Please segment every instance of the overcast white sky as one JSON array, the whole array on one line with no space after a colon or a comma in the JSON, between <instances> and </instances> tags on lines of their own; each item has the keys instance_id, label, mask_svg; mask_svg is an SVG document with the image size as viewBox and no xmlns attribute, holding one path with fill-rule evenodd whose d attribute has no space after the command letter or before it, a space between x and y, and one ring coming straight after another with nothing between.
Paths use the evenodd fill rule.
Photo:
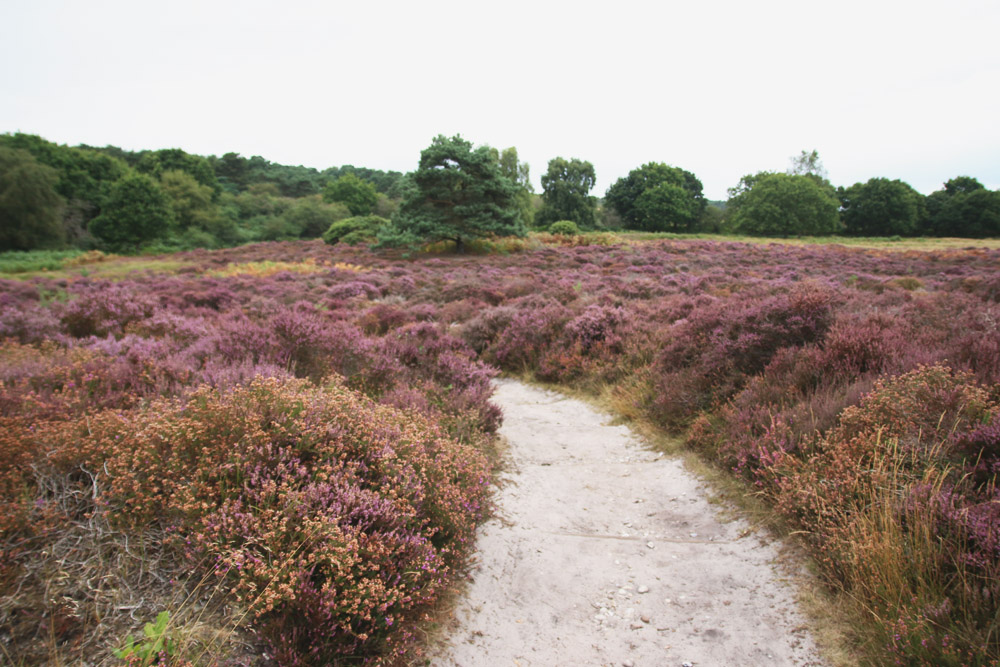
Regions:
<instances>
[{"instance_id":1,"label":"overcast white sky","mask_svg":"<svg viewBox=\"0 0 1000 667\"><path fill-rule=\"evenodd\" d=\"M842 0L838 2L715 0L673 2L419 1L282 1L3 0L0 4L0 132L30 132L60 143L122 146L127 149L178 147L203 155L230 152L321 168L344 164L410 171L435 134L460 134L477 144L516 146L536 182L553 156L582 158L595 164L598 196L618 178L647 161L660 161L692 171L703 181L707 197L721 200L746 172L784 169L798 151L817 149L834 185L847 185L876 176L902 179L927 194L955 175L972 175L992 189L1000 188L1000 3L995 0Z\"/></svg>"}]
</instances>

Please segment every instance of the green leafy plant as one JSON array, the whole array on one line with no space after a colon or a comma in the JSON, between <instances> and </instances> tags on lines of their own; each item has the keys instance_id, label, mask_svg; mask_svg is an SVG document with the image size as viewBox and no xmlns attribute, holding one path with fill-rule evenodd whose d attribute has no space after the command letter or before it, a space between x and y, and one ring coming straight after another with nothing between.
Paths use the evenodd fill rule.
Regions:
<instances>
[{"instance_id":1,"label":"green leafy plant","mask_svg":"<svg viewBox=\"0 0 1000 667\"><path fill-rule=\"evenodd\" d=\"M552 234L569 236L573 236L579 234L579 229L575 222L568 220L559 220L551 224L548 231Z\"/></svg>"},{"instance_id":2,"label":"green leafy plant","mask_svg":"<svg viewBox=\"0 0 1000 667\"><path fill-rule=\"evenodd\" d=\"M161 611L156 618L155 623L146 623L143 629L144 638L140 638L138 643L130 634L126 639L125 645L121 649L113 650L114 656L120 659L138 658L141 665L150 665L154 663L160 653L164 652L169 655L175 650L175 642L168 636L169 618L169 612Z\"/></svg>"}]
</instances>

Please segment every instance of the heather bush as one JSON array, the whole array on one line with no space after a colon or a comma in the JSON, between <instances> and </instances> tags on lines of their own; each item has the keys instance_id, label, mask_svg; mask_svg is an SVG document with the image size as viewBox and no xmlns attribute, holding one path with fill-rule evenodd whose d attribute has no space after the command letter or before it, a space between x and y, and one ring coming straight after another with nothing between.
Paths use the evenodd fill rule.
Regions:
<instances>
[{"instance_id":1,"label":"heather bush","mask_svg":"<svg viewBox=\"0 0 1000 667\"><path fill-rule=\"evenodd\" d=\"M830 326L833 299L825 290L806 287L758 300L726 301L695 310L682 324L674 323L656 364L658 397L651 408L656 419L668 425L682 425L699 411L710 408L734 394L751 375L761 372L780 348L801 346L818 340Z\"/></svg>"},{"instance_id":2,"label":"heather bush","mask_svg":"<svg viewBox=\"0 0 1000 667\"><path fill-rule=\"evenodd\" d=\"M497 340L501 333L510 325L516 314L516 309L510 306L499 306L484 310L464 323L461 329L462 337L475 352L482 353Z\"/></svg>"},{"instance_id":3,"label":"heather bush","mask_svg":"<svg viewBox=\"0 0 1000 667\"><path fill-rule=\"evenodd\" d=\"M579 344L585 353L598 343L611 341L616 337L618 330L626 321L626 314L623 308L597 305L590 305L582 313L567 323L565 329L565 336L570 342Z\"/></svg>"},{"instance_id":4,"label":"heather bush","mask_svg":"<svg viewBox=\"0 0 1000 667\"><path fill-rule=\"evenodd\" d=\"M525 370L532 367L541 357L544 351L558 339L565 324L569 319L570 311L560 303L546 299L530 297L520 303L506 327L501 330L494 341L484 353L484 358L510 370Z\"/></svg>"},{"instance_id":5,"label":"heather bush","mask_svg":"<svg viewBox=\"0 0 1000 667\"><path fill-rule=\"evenodd\" d=\"M823 341L823 359L819 365L826 375L846 379L868 374L879 375L898 372L909 368L906 358L912 340L917 334L904 319L879 312L862 314L848 314L837 319Z\"/></svg>"},{"instance_id":6,"label":"heather bush","mask_svg":"<svg viewBox=\"0 0 1000 667\"><path fill-rule=\"evenodd\" d=\"M976 383L974 377L967 373L955 372L943 366L933 366L910 372L888 381L877 381L874 390L861 404L844 410L834 437L845 440L862 433L880 431L886 436L896 438L901 446L917 451L932 451L938 443L945 442L953 434L986 422L997 406L988 391Z\"/></svg>"},{"instance_id":7,"label":"heather bush","mask_svg":"<svg viewBox=\"0 0 1000 667\"><path fill-rule=\"evenodd\" d=\"M35 346L25 346L10 342L0 346L0 415L24 417L39 420L78 418L96 410L113 407L129 408L145 397L157 394L168 385L176 386L176 382L165 378L169 373L160 374L153 364L134 364L127 359L109 355L96 349L82 348L64 348L50 342Z\"/></svg>"},{"instance_id":8,"label":"heather bush","mask_svg":"<svg viewBox=\"0 0 1000 667\"><path fill-rule=\"evenodd\" d=\"M142 293L117 284L103 283L95 283L82 286L74 290L74 298L67 304L62 319L68 333L76 337L120 335L127 324L150 317L156 305Z\"/></svg>"},{"instance_id":9,"label":"heather bush","mask_svg":"<svg viewBox=\"0 0 1000 667\"><path fill-rule=\"evenodd\" d=\"M37 304L21 304L16 306L10 305L0 308L0 340L8 338L16 340L21 343L40 343L46 340L63 340L59 318L52 313L51 309Z\"/></svg>"},{"instance_id":10,"label":"heather bush","mask_svg":"<svg viewBox=\"0 0 1000 667\"><path fill-rule=\"evenodd\" d=\"M359 317L357 322L359 327L368 335L384 335L390 331L416 319L411 312L395 304L387 303L380 303L364 311Z\"/></svg>"},{"instance_id":11,"label":"heather bush","mask_svg":"<svg viewBox=\"0 0 1000 667\"><path fill-rule=\"evenodd\" d=\"M417 609L436 598L450 569L469 545L476 522L484 510L490 468L481 453L448 437L428 419L376 404L337 384L321 388L299 381L262 378L225 392L202 388L185 400L161 400L128 415L112 410L95 415L71 437L80 441L75 448L68 441L54 465L71 465L81 456L89 469L106 469L109 480L101 502L122 529L161 524L194 564L209 562L251 610L282 664L312 664L376 655L394 635L394 626L412 623Z\"/></svg>"}]
</instances>

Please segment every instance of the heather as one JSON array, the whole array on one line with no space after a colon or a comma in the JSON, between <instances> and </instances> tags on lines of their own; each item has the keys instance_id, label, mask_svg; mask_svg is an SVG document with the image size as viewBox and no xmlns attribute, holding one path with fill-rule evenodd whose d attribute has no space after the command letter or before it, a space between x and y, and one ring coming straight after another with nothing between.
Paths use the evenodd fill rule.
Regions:
<instances>
[{"instance_id":1,"label":"heather","mask_svg":"<svg viewBox=\"0 0 1000 667\"><path fill-rule=\"evenodd\" d=\"M215 251L199 250L144 262L142 271L44 274L0 282L0 419L4 420L0 484L3 504L2 615L35 614L40 622L16 626L25 661L36 660L54 645L107 654L138 626L126 620L100 637L95 631L109 607L81 590L64 592L72 606L45 600L47 560L70 529L105 526L94 550L117 552L120 535L157 543L164 563L185 563L189 577L159 574L179 586L209 586L240 609L239 636L286 664L328 664L343 660L390 661L406 647L418 621L468 551L473 528L486 509L491 439L502 416L489 402L491 378L501 371L601 394L621 413L684 436L692 450L740 479L807 548L824 584L856 606L856 641L865 660L878 664L994 664L1000 657L997 623L1000 386L1000 251L987 249L893 250L666 239L632 243L600 236L537 236L506 254L406 254L317 241L260 244ZM184 657L211 656L211 641L194 636ZM161 609L147 602L134 616L151 622Z\"/></svg>"}]
</instances>

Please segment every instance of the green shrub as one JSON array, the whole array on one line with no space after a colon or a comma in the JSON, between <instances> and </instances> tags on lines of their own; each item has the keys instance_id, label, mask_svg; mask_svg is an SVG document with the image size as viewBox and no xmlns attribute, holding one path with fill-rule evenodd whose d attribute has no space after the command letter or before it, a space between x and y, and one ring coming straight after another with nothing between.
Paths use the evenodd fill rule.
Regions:
<instances>
[{"instance_id":1,"label":"green shrub","mask_svg":"<svg viewBox=\"0 0 1000 667\"><path fill-rule=\"evenodd\" d=\"M352 217L334 222L322 236L323 240L328 244L343 243L349 245L364 243L374 243L377 239L378 231L385 225L389 223L387 219L374 215Z\"/></svg>"},{"instance_id":2,"label":"green shrub","mask_svg":"<svg viewBox=\"0 0 1000 667\"><path fill-rule=\"evenodd\" d=\"M549 232L554 235L573 236L577 235L581 232L575 222L568 220L559 220L551 224L549 228Z\"/></svg>"}]
</instances>

